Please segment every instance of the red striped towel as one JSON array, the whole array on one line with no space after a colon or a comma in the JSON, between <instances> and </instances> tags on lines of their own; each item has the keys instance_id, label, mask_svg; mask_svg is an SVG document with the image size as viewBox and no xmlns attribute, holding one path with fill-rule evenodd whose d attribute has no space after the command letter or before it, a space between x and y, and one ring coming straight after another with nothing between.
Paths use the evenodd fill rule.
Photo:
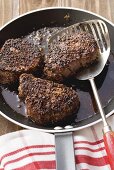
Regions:
<instances>
[{"instance_id":1,"label":"red striped towel","mask_svg":"<svg viewBox=\"0 0 114 170\"><path fill-rule=\"evenodd\" d=\"M22 130L20 131L11 133L4 135L0 137L0 156L1 168L0 170L55 170L56 168L55 157L55 152L54 135L52 134L45 133L39 132L36 130ZM75 155L76 165L78 170L110 170L110 167L108 163L108 159L106 153L104 149L104 145L102 137L102 123L100 123L96 125L79 131L74 132L74 145ZM111 116L111 117L107 119L114 130L114 116Z\"/></svg>"}]
</instances>

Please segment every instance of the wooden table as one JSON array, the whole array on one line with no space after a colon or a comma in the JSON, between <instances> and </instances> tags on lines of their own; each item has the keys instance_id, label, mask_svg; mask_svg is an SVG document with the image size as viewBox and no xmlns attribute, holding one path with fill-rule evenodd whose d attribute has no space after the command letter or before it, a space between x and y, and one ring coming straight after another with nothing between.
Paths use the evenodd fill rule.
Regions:
<instances>
[{"instance_id":1,"label":"wooden table","mask_svg":"<svg viewBox=\"0 0 114 170\"><path fill-rule=\"evenodd\" d=\"M114 23L114 0L0 0L0 26L1 26L11 19L14 18L19 15L28 11L40 8L54 6L58 6L73 7L85 9L96 13L108 19ZM20 129L22 128L10 122L1 116L0 117L0 135L5 134L9 132L15 131Z\"/></svg>"}]
</instances>

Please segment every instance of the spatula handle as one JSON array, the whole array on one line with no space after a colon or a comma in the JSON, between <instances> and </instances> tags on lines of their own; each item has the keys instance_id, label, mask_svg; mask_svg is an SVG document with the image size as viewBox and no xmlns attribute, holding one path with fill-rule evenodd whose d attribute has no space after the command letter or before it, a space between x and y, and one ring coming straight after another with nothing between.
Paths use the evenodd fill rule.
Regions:
<instances>
[{"instance_id":1,"label":"spatula handle","mask_svg":"<svg viewBox=\"0 0 114 170\"><path fill-rule=\"evenodd\" d=\"M111 129L110 131L106 132L103 137L104 139L105 148L106 150L110 165L112 170L114 170L114 133Z\"/></svg>"},{"instance_id":2,"label":"spatula handle","mask_svg":"<svg viewBox=\"0 0 114 170\"><path fill-rule=\"evenodd\" d=\"M97 89L94 79L95 78L91 78L89 79L92 89L95 99L96 103L97 104L100 115L101 115L104 126L105 126L109 125L107 123L105 114L101 103L99 95Z\"/></svg>"},{"instance_id":3,"label":"spatula handle","mask_svg":"<svg viewBox=\"0 0 114 170\"><path fill-rule=\"evenodd\" d=\"M110 165L112 170L114 170L114 131L113 133L111 129L110 131L110 128L107 122L105 114L103 109L102 106L97 90L94 80L94 78L90 78L92 79L89 79L90 83L91 84L94 96L99 110L99 112L101 115L104 126L104 137L103 135L105 147L109 161Z\"/></svg>"}]
</instances>

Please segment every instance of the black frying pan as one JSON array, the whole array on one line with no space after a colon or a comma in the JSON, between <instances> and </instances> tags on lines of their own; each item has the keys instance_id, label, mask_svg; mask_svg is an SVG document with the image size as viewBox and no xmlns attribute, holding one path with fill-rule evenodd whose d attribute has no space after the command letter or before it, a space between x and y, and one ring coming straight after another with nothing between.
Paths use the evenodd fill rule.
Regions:
<instances>
[{"instance_id":1,"label":"black frying pan","mask_svg":"<svg viewBox=\"0 0 114 170\"><path fill-rule=\"evenodd\" d=\"M114 32L114 25L107 20L97 15L90 12L78 9L70 8L48 8L46 9L36 10L23 15L11 21L1 28L0 33L0 48L6 40L10 38L17 38L28 34L35 30L39 29L43 27L50 27L61 26L59 27L68 26L85 20L96 19L101 19L105 21L108 27L111 41L111 52L108 63L103 71L96 79L96 83L99 91L100 97L104 107L106 115L109 116L113 114L114 108L114 55L113 57L114 49L114 38L113 40ZM96 108L95 102L91 92L91 88L87 82L74 81L73 79L69 79L66 83L71 84L77 89L80 99L81 105L78 113L73 119L58 126L54 127L40 127L23 115L19 113L15 108L15 98L12 97L11 89L5 91L3 87L0 88L0 114L6 118L14 123L26 128L35 129L46 132L55 133L56 144L57 162L57 169L67 170L68 169L73 170L75 169L73 152L72 131L79 130L97 123L101 120ZM59 153L64 153L66 150L67 154L60 155ZM67 133L61 133L65 131ZM68 146L71 148L68 150ZM68 159L68 161L64 161Z\"/></svg>"},{"instance_id":2,"label":"black frying pan","mask_svg":"<svg viewBox=\"0 0 114 170\"><path fill-rule=\"evenodd\" d=\"M114 92L114 75L113 77L114 71L114 64L113 59L114 45L114 41L113 37L114 33L114 27L112 23L111 23L107 20L99 16L89 12L82 10L70 8L48 8L46 9L36 10L23 15L11 21L1 28L0 33L0 48L6 40L10 38L15 38L27 35L28 34L35 30L39 29L43 27L67 26L79 22L86 20L94 19L98 18L103 19L106 23L108 27L110 35L111 41L111 55L110 55L108 63L102 73L96 78L96 82L98 87L100 96L104 107L105 109L105 113L109 116L113 113L114 107L114 98L113 100ZM67 82L68 84L71 83L77 88L82 106L81 106L77 115L74 119L75 120L64 123L59 128L51 127L40 127L30 120L21 114L17 113L16 109L12 109L12 103L14 99L10 96L9 95L9 99L1 89L0 96L0 114L2 115L11 121L23 127L28 128L33 128L41 130L47 132L62 132L73 131L81 129L87 127L96 123L100 121L100 116L97 112L95 105L94 99L92 95L90 87L88 83L89 82L76 81L76 82L72 79Z\"/></svg>"}]
</instances>

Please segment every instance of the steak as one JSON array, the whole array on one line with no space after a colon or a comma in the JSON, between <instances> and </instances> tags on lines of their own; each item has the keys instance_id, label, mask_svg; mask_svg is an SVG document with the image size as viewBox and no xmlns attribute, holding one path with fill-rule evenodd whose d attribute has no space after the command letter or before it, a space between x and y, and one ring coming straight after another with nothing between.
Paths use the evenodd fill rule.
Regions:
<instances>
[{"instance_id":1,"label":"steak","mask_svg":"<svg viewBox=\"0 0 114 170\"><path fill-rule=\"evenodd\" d=\"M64 35L59 41L55 43L49 48L49 52L48 53L45 57L45 64L44 73L48 80L49 79L54 80L60 82L64 80L64 78L74 75L81 69L85 68L89 66L93 63L97 61L99 54L99 49L96 42L94 38L90 33L78 31L78 32L75 33L70 35Z\"/></svg>"},{"instance_id":2,"label":"steak","mask_svg":"<svg viewBox=\"0 0 114 170\"><path fill-rule=\"evenodd\" d=\"M79 105L79 99L77 93L71 87L67 87L62 84L55 83L51 81L47 80L39 79L41 78L36 78L31 74L22 74L20 77L20 84L18 89L19 91L19 97L25 100L26 108L28 117L29 117L39 125L43 125L41 126L48 125L53 125L57 123L65 120L70 117L75 113L78 111Z\"/></svg>"},{"instance_id":3,"label":"steak","mask_svg":"<svg viewBox=\"0 0 114 170\"><path fill-rule=\"evenodd\" d=\"M4 84L8 84L13 82L17 80L22 73L27 72L25 73L30 73L35 71L40 68L43 58L43 54L39 51L38 47L30 43L26 40L25 40L18 38L16 39L11 39L7 40L1 49L0 54L0 83Z\"/></svg>"}]
</instances>

